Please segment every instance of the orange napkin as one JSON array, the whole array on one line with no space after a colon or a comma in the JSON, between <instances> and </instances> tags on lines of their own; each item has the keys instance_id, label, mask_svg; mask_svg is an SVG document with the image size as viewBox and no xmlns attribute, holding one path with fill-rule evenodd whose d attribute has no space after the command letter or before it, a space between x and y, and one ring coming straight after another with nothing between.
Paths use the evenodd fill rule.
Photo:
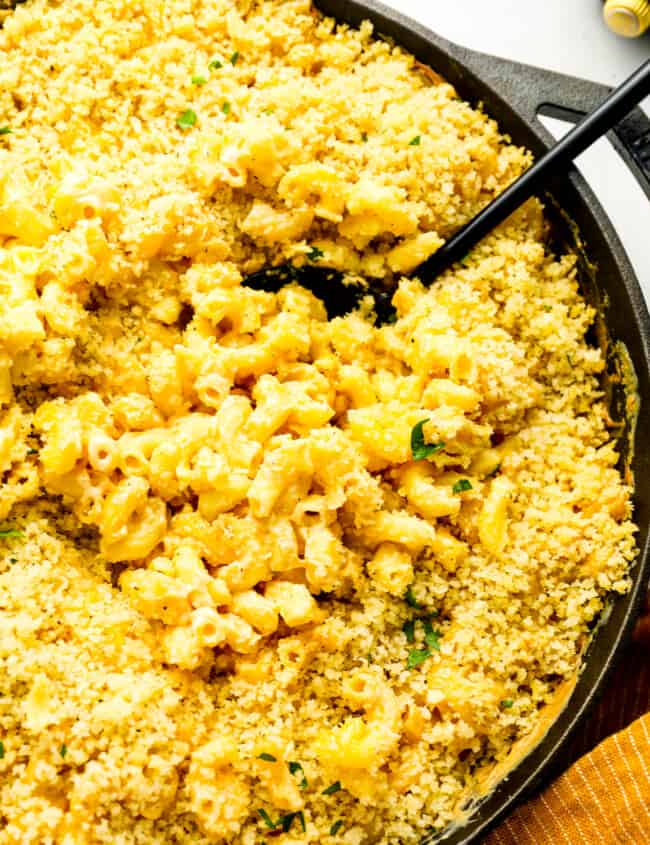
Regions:
<instances>
[{"instance_id":1,"label":"orange napkin","mask_svg":"<svg viewBox=\"0 0 650 845\"><path fill-rule=\"evenodd\" d=\"M578 758L568 770L537 797L523 805L485 840L485 845L650 845L650 612L640 620L635 639L615 673L600 704L574 741L569 753L568 761Z\"/></svg>"}]
</instances>

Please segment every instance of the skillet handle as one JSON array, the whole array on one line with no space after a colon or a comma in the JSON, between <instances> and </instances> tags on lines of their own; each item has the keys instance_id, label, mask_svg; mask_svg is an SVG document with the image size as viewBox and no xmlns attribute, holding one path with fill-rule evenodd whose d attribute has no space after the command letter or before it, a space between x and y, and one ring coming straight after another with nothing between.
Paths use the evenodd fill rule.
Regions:
<instances>
[{"instance_id":1,"label":"skillet handle","mask_svg":"<svg viewBox=\"0 0 650 845\"><path fill-rule=\"evenodd\" d=\"M490 56L453 45L454 52L462 54L462 58L474 70L495 84L499 91L527 120L546 132L539 119L540 114L572 122L576 122L600 105L613 89L605 85L524 64ZM634 175L646 195L650 199L650 119L643 109L637 105L608 135L613 145Z\"/></svg>"}]
</instances>

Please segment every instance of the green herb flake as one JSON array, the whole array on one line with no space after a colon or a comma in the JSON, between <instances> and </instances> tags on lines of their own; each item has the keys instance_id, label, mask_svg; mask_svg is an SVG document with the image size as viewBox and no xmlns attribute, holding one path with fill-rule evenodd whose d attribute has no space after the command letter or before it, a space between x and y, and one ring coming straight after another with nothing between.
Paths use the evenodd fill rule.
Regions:
<instances>
[{"instance_id":1,"label":"green herb flake","mask_svg":"<svg viewBox=\"0 0 650 845\"><path fill-rule=\"evenodd\" d=\"M329 833L330 836L336 836L339 831L343 825L343 820L337 820L331 827Z\"/></svg>"},{"instance_id":2,"label":"green herb flake","mask_svg":"<svg viewBox=\"0 0 650 845\"><path fill-rule=\"evenodd\" d=\"M367 656L367 661L369 664L373 664L374 663L374 659L373 654L369 652Z\"/></svg>"},{"instance_id":3,"label":"green herb flake","mask_svg":"<svg viewBox=\"0 0 650 845\"><path fill-rule=\"evenodd\" d=\"M226 115L228 115L231 111L231 104L227 101L223 103L222 108L222 112Z\"/></svg>"},{"instance_id":4,"label":"green herb flake","mask_svg":"<svg viewBox=\"0 0 650 845\"><path fill-rule=\"evenodd\" d=\"M543 310L548 313L552 311L552 305L546 304L543 306Z\"/></svg>"},{"instance_id":5,"label":"green herb flake","mask_svg":"<svg viewBox=\"0 0 650 845\"><path fill-rule=\"evenodd\" d=\"M191 80L192 84L201 87L207 83L207 78L201 75L192 76Z\"/></svg>"},{"instance_id":6,"label":"green herb flake","mask_svg":"<svg viewBox=\"0 0 650 845\"><path fill-rule=\"evenodd\" d=\"M240 53L237 51L235 51L230 58L230 62L234 67L237 63L240 57Z\"/></svg>"},{"instance_id":7,"label":"green herb flake","mask_svg":"<svg viewBox=\"0 0 650 845\"><path fill-rule=\"evenodd\" d=\"M393 312L389 313L384 322L389 325L392 325L398 322L398 316L396 311L391 311Z\"/></svg>"},{"instance_id":8,"label":"green herb flake","mask_svg":"<svg viewBox=\"0 0 650 845\"><path fill-rule=\"evenodd\" d=\"M421 136L419 135L417 136L416 136L409 142L409 146L420 146L421 144Z\"/></svg>"},{"instance_id":9,"label":"green herb flake","mask_svg":"<svg viewBox=\"0 0 650 845\"><path fill-rule=\"evenodd\" d=\"M9 135L7 134L12 134L12 129L8 126L2 126L4 127L0 127L0 136Z\"/></svg>"},{"instance_id":10,"label":"green herb flake","mask_svg":"<svg viewBox=\"0 0 650 845\"><path fill-rule=\"evenodd\" d=\"M451 491L455 494L459 494L473 489L472 483L467 479L461 479L454 484Z\"/></svg>"},{"instance_id":11,"label":"green herb flake","mask_svg":"<svg viewBox=\"0 0 650 845\"><path fill-rule=\"evenodd\" d=\"M415 641L415 620L412 619L405 622L402 629L404 633L409 644L413 644Z\"/></svg>"},{"instance_id":12,"label":"green herb flake","mask_svg":"<svg viewBox=\"0 0 650 845\"><path fill-rule=\"evenodd\" d=\"M463 267L467 267L470 265L471 261L471 253L469 253L463 257L460 261L460 263Z\"/></svg>"},{"instance_id":13,"label":"green herb flake","mask_svg":"<svg viewBox=\"0 0 650 845\"><path fill-rule=\"evenodd\" d=\"M425 635L425 642L428 647L436 651L440 651L440 641L442 634L438 631L434 630L430 620L424 620L423 623Z\"/></svg>"},{"instance_id":14,"label":"green herb flake","mask_svg":"<svg viewBox=\"0 0 650 845\"><path fill-rule=\"evenodd\" d=\"M4 745L2 741L0 741L0 760L4 758L5 754L5 749Z\"/></svg>"},{"instance_id":15,"label":"green herb flake","mask_svg":"<svg viewBox=\"0 0 650 845\"><path fill-rule=\"evenodd\" d=\"M324 252L314 245L307 254L307 259L313 262L317 262L324 257Z\"/></svg>"},{"instance_id":16,"label":"green herb flake","mask_svg":"<svg viewBox=\"0 0 650 845\"><path fill-rule=\"evenodd\" d=\"M428 648L423 649L414 649L409 653L407 661L407 669L415 669L424 663L431 655L431 653Z\"/></svg>"},{"instance_id":17,"label":"green herb flake","mask_svg":"<svg viewBox=\"0 0 650 845\"><path fill-rule=\"evenodd\" d=\"M277 762L277 758L274 756L268 753L265 752L259 755L258 754L258 759L260 759L269 762Z\"/></svg>"},{"instance_id":18,"label":"green herb flake","mask_svg":"<svg viewBox=\"0 0 650 845\"><path fill-rule=\"evenodd\" d=\"M306 833L306 824L303 811L299 811L296 815L298 819L300 822L303 833Z\"/></svg>"},{"instance_id":19,"label":"green herb flake","mask_svg":"<svg viewBox=\"0 0 650 845\"><path fill-rule=\"evenodd\" d=\"M196 124L197 120L197 116L195 112L191 109L187 109L179 115L176 121L177 126L182 130L186 130L192 127Z\"/></svg>"},{"instance_id":20,"label":"green herb flake","mask_svg":"<svg viewBox=\"0 0 650 845\"><path fill-rule=\"evenodd\" d=\"M514 701L510 699L505 699L500 702L501 709L509 709L513 707L514 703Z\"/></svg>"},{"instance_id":21,"label":"green herb flake","mask_svg":"<svg viewBox=\"0 0 650 845\"><path fill-rule=\"evenodd\" d=\"M340 791L341 791L342 787L340 781L336 781L324 790L323 789L322 794L327 796L332 795Z\"/></svg>"},{"instance_id":22,"label":"green herb flake","mask_svg":"<svg viewBox=\"0 0 650 845\"><path fill-rule=\"evenodd\" d=\"M308 787L308 782L305 776L303 768L301 764L295 761L290 761L288 765L289 770L292 775L301 774L302 778L300 784L300 788L304 789Z\"/></svg>"},{"instance_id":23,"label":"green herb flake","mask_svg":"<svg viewBox=\"0 0 650 845\"><path fill-rule=\"evenodd\" d=\"M24 536L22 531L12 528L5 529L0 529L0 539L4 539L21 538Z\"/></svg>"},{"instance_id":24,"label":"green herb flake","mask_svg":"<svg viewBox=\"0 0 650 845\"><path fill-rule=\"evenodd\" d=\"M409 606L415 609L422 609L423 605L419 603L415 596L413 592L413 585L410 585L407 590L404 599Z\"/></svg>"},{"instance_id":25,"label":"green herb flake","mask_svg":"<svg viewBox=\"0 0 650 845\"><path fill-rule=\"evenodd\" d=\"M264 822L267 827L271 830L274 830L279 826L273 822L266 810L261 808L257 810L257 812Z\"/></svg>"},{"instance_id":26,"label":"green herb flake","mask_svg":"<svg viewBox=\"0 0 650 845\"><path fill-rule=\"evenodd\" d=\"M31 455L38 454L38 449L34 448L29 448L26 453L27 455Z\"/></svg>"},{"instance_id":27,"label":"green herb flake","mask_svg":"<svg viewBox=\"0 0 650 845\"><path fill-rule=\"evenodd\" d=\"M366 132L362 132L361 137L362 141L365 143L369 142L368 141L368 135Z\"/></svg>"},{"instance_id":28,"label":"green herb flake","mask_svg":"<svg viewBox=\"0 0 650 845\"><path fill-rule=\"evenodd\" d=\"M219 69L223 68L223 66L222 62L217 59L211 61L208 66L210 70L215 69Z\"/></svg>"},{"instance_id":29,"label":"green herb flake","mask_svg":"<svg viewBox=\"0 0 650 845\"><path fill-rule=\"evenodd\" d=\"M297 816L297 812L293 812L285 815L280 818L278 825L281 825L283 832L288 833L290 830L294 820Z\"/></svg>"},{"instance_id":30,"label":"green herb flake","mask_svg":"<svg viewBox=\"0 0 650 845\"><path fill-rule=\"evenodd\" d=\"M68 747L64 744L60 746L59 753L64 760L68 752Z\"/></svg>"},{"instance_id":31,"label":"green herb flake","mask_svg":"<svg viewBox=\"0 0 650 845\"><path fill-rule=\"evenodd\" d=\"M429 422L428 418L421 421L414 426L411 435L411 445L412 455L414 460L422 460L438 453L444 449L446 444L442 442L431 444L425 443L423 429L424 425Z\"/></svg>"}]
</instances>

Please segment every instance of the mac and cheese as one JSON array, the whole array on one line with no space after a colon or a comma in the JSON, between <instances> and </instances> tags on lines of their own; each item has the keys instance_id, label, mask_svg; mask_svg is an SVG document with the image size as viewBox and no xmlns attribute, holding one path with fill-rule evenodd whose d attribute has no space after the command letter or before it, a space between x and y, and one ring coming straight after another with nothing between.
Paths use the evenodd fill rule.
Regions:
<instances>
[{"instance_id":1,"label":"mac and cheese","mask_svg":"<svg viewBox=\"0 0 650 845\"><path fill-rule=\"evenodd\" d=\"M0 255L0 844L171 843L254 845L272 831L278 843L410 843L453 820L482 777L537 726L564 683L577 675L589 631L611 592L625 592L635 550L629 486L622 479L599 382L604 357L584 340L595 314L579 295L573 258L549 253L541 205L531 200L431 289L404 277L529 165L530 156L500 135L496 124L395 46L322 17L307 0L30 0L6 16L0 34ZM294 284L276 294L247 289L242 280L262 266L286 262L320 264L395 286L396 322L376 327L366 309L329 321L322 302Z\"/></svg>"}]
</instances>

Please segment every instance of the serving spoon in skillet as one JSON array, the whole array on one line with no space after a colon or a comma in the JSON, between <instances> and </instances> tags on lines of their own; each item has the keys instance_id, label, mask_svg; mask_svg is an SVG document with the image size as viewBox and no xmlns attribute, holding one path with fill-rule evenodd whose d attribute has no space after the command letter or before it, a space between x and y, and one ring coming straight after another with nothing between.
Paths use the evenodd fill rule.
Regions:
<instances>
[{"instance_id":1,"label":"serving spoon in skillet","mask_svg":"<svg viewBox=\"0 0 650 845\"><path fill-rule=\"evenodd\" d=\"M461 259L484 237L528 199L540 191L550 176L563 172L572 161L611 129L650 93L650 59L609 95L597 109L588 115L504 191L455 234L430 258L411 273L426 285L431 285L442 272ZM397 313L391 303L395 289L378 288L346 282L344 272L312 263L299 266L288 264L265 268L246 277L243 284L257 290L277 292L288 284L296 283L309 290L325 304L329 319L347 314L354 310L369 296L373 303L377 325L393 321Z\"/></svg>"}]
</instances>

